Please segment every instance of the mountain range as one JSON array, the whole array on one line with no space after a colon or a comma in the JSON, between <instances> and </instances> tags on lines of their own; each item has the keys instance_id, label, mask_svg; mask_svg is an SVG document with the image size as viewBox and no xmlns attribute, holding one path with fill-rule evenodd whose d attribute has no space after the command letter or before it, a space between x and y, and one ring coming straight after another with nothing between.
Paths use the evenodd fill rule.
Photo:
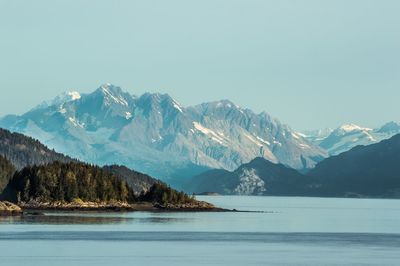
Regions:
<instances>
[{"instance_id":1,"label":"mountain range","mask_svg":"<svg viewBox=\"0 0 400 266\"><path fill-rule=\"evenodd\" d=\"M223 194L246 195L293 196L349 197L367 197L400 198L400 134L375 144L364 146L358 146L346 152L327 158L306 174L301 174L280 164L274 164L262 158L257 158L234 171L218 170L211 170L193 178L186 186L187 190L195 193L212 192Z\"/></svg>"},{"instance_id":2,"label":"mountain range","mask_svg":"<svg viewBox=\"0 0 400 266\"><path fill-rule=\"evenodd\" d=\"M0 126L15 132L19 132L35 138L51 148L80 160L101 165L110 164L121 164L164 180L173 181L171 177L178 178L189 177L211 169L220 169L233 170L257 157L262 157L272 162L298 169L311 168L329 155L326 151L286 125L264 112L257 114L250 110L242 108L227 100L205 103L185 108L167 94L147 93L140 96L132 95L111 84L104 84L90 94L83 94L76 92L64 93L53 100L44 102L22 115L9 115L0 119Z\"/></svg>"},{"instance_id":3,"label":"mountain range","mask_svg":"<svg viewBox=\"0 0 400 266\"><path fill-rule=\"evenodd\" d=\"M304 132L304 136L312 143L327 151L331 155L336 155L349 150L357 146L362 145L364 146L376 143L400 133L400 123L395 122L391 122L387 123L380 127L374 129L368 128L353 124L345 124L333 130L328 128L327 129Z\"/></svg>"},{"instance_id":4,"label":"mountain range","mask_svg":"<svg viewBox=\"0 0 400 266\"><path fill-rule=\"evenodd\" d=\"M335 129L325 129L299 133L264 112L257 114L250 110L238 106L228 100L224 100L185 107L166 94L146 93L140 96L132 95L119 87L109 84L104 84L91 93L67 92L56 97L52 100L43 102L23 115L9 115L0 119L1 127L33 137L32 139L0 129L0 153L18 169L32 165L41 165L55 161L68 162L82 161L103 166L103 170L117 176L129 184L136 194L147 190L158 181L150 175L191 192L201 192L210 191L225 194L264 195L310 195L319 193L317 187L322 187L326 184L315 178L322 175L317 173L325 163L359 147L378 143L400 133L400 123L391 122L375 129L368 128L352 124L345 124Z\"/></svg>"},{"instance_id":5,"label":"mountain range","mask_svg":"<svg viewBox=\"0 0 400 266\"><path fill-rule=\"evenodd\" d=\"M366 146L358 146L348 151L326 159L318 164L315 168L311 170L308 174L314 181L313 185L316 189L315 194L321 196L332 196L337 197L348 196L363 197L361 196L400 198L400 135L398 134L386 140Z\"/></svg>"}]
</instances>

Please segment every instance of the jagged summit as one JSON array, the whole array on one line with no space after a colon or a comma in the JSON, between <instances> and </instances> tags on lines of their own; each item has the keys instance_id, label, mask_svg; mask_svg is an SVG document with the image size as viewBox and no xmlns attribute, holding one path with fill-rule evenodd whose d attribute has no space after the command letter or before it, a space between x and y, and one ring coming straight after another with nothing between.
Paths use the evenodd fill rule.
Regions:
<instances>
[{"instance_id":1,"label":"jagged summit","mask_svg":"<svg viewBox=\"0 0 400 266\"><path fill-rule=\"evenodd\" d=\"M396 134L400 134L400 124L395 122L389 122L379 128L374 129L353 124L344 124L333 130L327 129L329 130L316 131L306 134L308 139L315 144L328 151L332 155L336 155L349 150L356 146L363 145L363 146L373 144L389 138Z\"/></svg>"},{"instance_id":2,"label":"jagged summit","mask_svg":"<svg viewBox=\"0 0 400 266\"><path fill-rule=\"evenodd\" d=\"M350 132L359 131L371 131L372 129L359 126L360 125L352 124L344 124L342 125L333 132L335 132L341 134L345 134Z\"/></svg>"},{"instance_id":3,"label":"jagged summit","mask_svg":"<svg viewBox=\"0 0 400 266\"><path fill-rule=\"evenodd\" d=\"M10 116L0 120L0 126L35 137L47 145L64 153L88 162L99 164L123 164L140 171L163 179L179 175L192 175L193 169L220 168L232 170L256 157L263 157L273 162L278 162L296 168L312 167L327 155L325 151L309 142L305 137L266 113L257 114L249 109L242 108L228 100L215 101L187 107L183 106L167 94L153 93L146 93L140 96L134 96L120 87L107 83L102 85L93 92L86 94L73 93L50 103L35 112L28 112L21 116Z\"/></svg>"},{"instance_id":4,"label":"jagged summit","mask_svg":"<svg viewBox=\"0 0 400 266\"><path fill-rule=\"evenodd\" d=\"M377 130L377 132L382 133L396 133L400 132L400 123L393 121L387 123Z\"/></svg>"},{"instance_id":5,"label":"jagged summit","mask_svg":"<svg viewBox=\"0 0 400 266\"><path fill-rule=\"evenodd\" d=\"M59 106L63 104L64 103L81 99L82 96L79 92L75 91L67 91L60 94L51 100L44 101L40 104L33 108L32 110L35 110L47 108L51 106Z\"/></svg>"}]
</instances>

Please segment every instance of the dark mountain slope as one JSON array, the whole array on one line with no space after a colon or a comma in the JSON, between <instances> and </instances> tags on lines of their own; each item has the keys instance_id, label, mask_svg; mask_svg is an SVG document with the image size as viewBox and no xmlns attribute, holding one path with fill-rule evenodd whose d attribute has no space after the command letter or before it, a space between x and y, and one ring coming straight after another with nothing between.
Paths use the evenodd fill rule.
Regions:
<instances>
[{"instance_id":1,"label":"dark mountain slope","mask_svg":"<svg viewBox=\"0 0 400 266\"><path fill-rule=\"evenodd\" d=\"M187 185L186 191L198 193L207 192L216 192L222 194L257 195L307 195L309 178L290 168L288 168L281 164L275 164L262 158L257 158L249 163L243 165L233 172L222 170L211 170L193 178L192 184Z\"/></svg>"},{"instance_id":2,"label":"dark mountain slope","mask_svg":"<svg viewBox=\"0 0 400 266\"><path fill-rule=\"evenodd\" d=\"M26 166L43 165L57 161L65 163L78 161L62 154L49 149L38 141L30 137L17 133L11 133L10 131L0 128L0 157L2 156L6 157L11 164L16 168L20 170ZM133 190L135 194L139 194L149 189L157 180L151 177L129 169L123 166L114 166L105 166L104 170L126 182ZM15 171L15 168L11 173L7 166L6 170L0 172L0 193L4 188L10 179ZM0 164L2 164L1 159Z\"/></svg>"},{"instance_id":3,"label":"dark mountain slope","mask_svg":"<svg viewBox=\"0 0 400 266\"><path fill-rule=\"evenodd\" d=\"M400 135L395 136L379 143L366 146L358 146L349 151L327 159L318 164L308 175L315 179L315 185L320 188L316 190L317 195L328 196L353 196L384 197L400 197Z\"/></svg>"},{"instance_id":4,"label":"dark mountain slope","mask_svg":"<svg viewBox=\"0 0 400 266\"><path fill-rule=\"evenodd\" d=\"M238 181L236 175L232 172L222 169L214 169L203 173L190 179L187 183L182 186L184 186L184 190L190 193L194 193L215 192L221 194L232 194Z\"/></svg>"},{"instance_id":5,"label":"dark mountain slope","mask_svg":"<svg viewBox=\"0 0 400 266\"><path fill-rule=\"evenodd\" d=\"M116 176L127 183L129 187L133 189L134 193L137 195L141 193L146 192L156 183L161 182L147 175L130 169L124 166L114 165L110 165L112 166L104 166L103 169L105 171Z\"/></svg>"},{"instance_id":6,"label":"dark mountain slope","mask_svg":"<svg viewBox=\"0 0 400 266\"><path fill-rule=\"evenodd\" d=\"M75 160L69 157L51 150L37 140L18 133L11 133L10 131L0 128L0 154L8 159L17 169L21 169L26 166L41 165L55 161L66 162L70 162Z\"/></svg>"}]
</instances>

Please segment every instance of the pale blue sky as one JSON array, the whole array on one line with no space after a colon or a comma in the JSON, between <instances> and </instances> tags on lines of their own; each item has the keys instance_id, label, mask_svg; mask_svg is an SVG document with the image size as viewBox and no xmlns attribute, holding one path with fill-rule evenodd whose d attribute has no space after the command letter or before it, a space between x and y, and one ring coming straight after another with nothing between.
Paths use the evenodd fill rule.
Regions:
<instances>
[{"instance_id":1,"label":"pale blue sky","mask_svg":"<svg viewBox=\"0 0 400 266\"><path fill-rule=\"evenodd\" d=\"M337 126L345 122L353 122L368 126L376 126L390 120L400 120L400 1L337 0L325 1L318 0L288 1L215 0L105 1L82 0L76 1L34 1L0 0L0 115L23 112L45 99L49 99L66 90L92 91L102 83L109 82L120 86L135 94L151 91L165 92L170 94L184 105L228 98L240 105L259 112L264 110L298 130Z\"/></svg>"}]
</instances>

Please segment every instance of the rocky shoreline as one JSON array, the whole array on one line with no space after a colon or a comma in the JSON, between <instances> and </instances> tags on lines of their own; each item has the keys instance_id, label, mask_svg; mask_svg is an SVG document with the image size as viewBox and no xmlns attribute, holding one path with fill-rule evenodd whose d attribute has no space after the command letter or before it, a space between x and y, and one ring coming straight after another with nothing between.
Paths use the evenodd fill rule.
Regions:
<instances>
[{"instance_id":1,"label":"rocky shoreline","mask_svg":"<svg viewBox=\"0 0 400 266\"><path fill-rule=\"evenodd\" d=\"M21 215L23 211L19 206L7 201L0 201L0 216L12 216Z\"/></svg>"},{"instance_id":2,"label":"rocky shoreline","mask_svg":"<svg viewBox=\"0 0 400 266\"><path fill-rule=\"evenodd\" d=\"M124 202L85 202L81 201L77 202L42 202L32 201L27 203L23 202L17 205L9 202L0 202L0 214L5 215L19 215L27 212L48 211L93 211L120 212L143 211L150 211L191 212L216 212L231 211L222 208L218 208L211 204L203 201L197 201L193 203L175 204L164 204L141 202L131 204Z\"/></svg>"}]
</instances>

